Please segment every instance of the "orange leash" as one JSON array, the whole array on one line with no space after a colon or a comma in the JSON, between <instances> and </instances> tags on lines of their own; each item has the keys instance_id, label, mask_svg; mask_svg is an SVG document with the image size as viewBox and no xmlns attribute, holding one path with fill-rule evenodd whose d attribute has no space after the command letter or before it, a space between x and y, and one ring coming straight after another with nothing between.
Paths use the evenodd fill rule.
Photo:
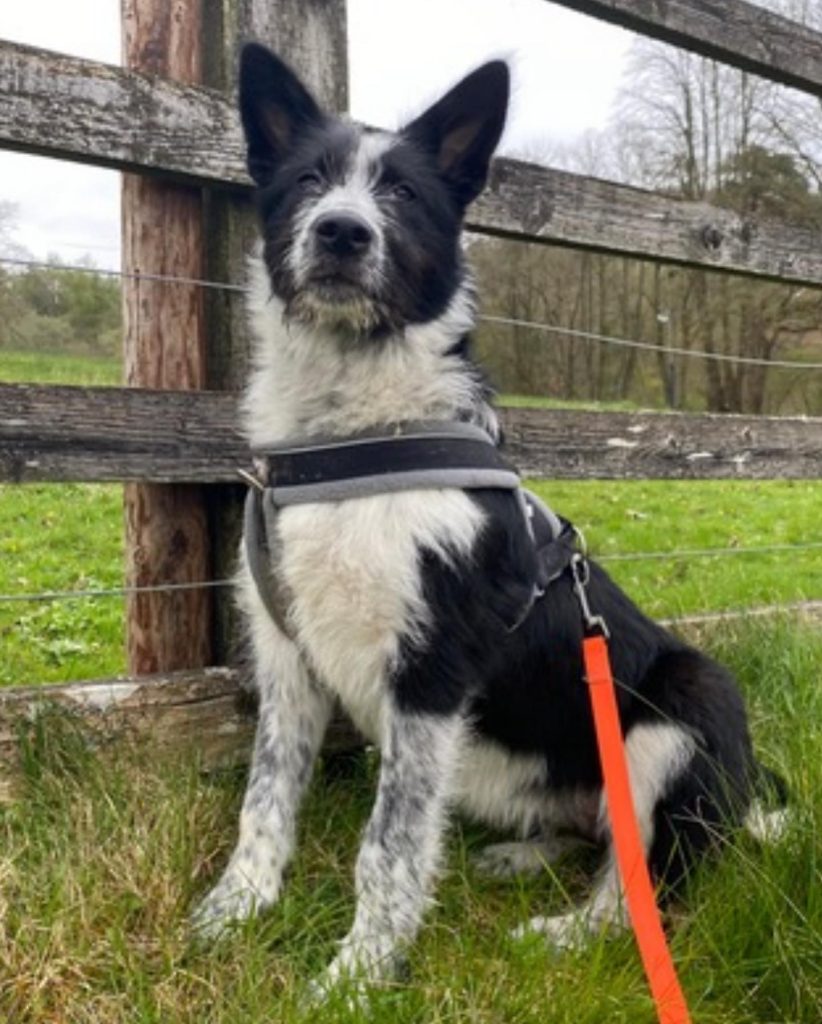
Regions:
<instances>
[{"instance_id":1,"label":"orange leash","mask_svg":"<svg viewBox=\"0 0 822 1024\"><path fill-rule=\"evenodd\" d=\"M607 644L607 628L602 618L591 615L585 591L587 567L580 555L578 561L572 567L577 595L581 604L586 631L583 647L585 669L592 707L614 847L627 905L641 958L660 1024L690 1024L691 1019L669 950L649 872L635 812Z\"/></svg>"}]
</instances>

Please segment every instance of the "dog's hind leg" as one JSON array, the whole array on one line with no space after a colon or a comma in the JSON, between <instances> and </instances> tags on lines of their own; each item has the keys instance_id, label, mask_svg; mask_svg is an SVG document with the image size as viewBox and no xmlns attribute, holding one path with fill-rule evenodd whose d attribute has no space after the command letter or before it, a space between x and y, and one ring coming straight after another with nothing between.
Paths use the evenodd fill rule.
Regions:
<instances>
[{"instance_id":1,"label":"dog's hind leg","mask_svg":"<svg viewBox=\"0 0 822 1024\"><path fill-rule=\"evenodd\" d=\"M324 736L332 707L332 699L312 678L295 646L270 622L259 623L255 638L256 676L260 702L258 723L249 779L241 812L238 842L220 881L194 912L191 923L199 937L218 936L232 921L245 918L277 901L283 873L293 848L297 811Z\"/></svg>"},{"instance_id":2,"label":"dog's hind leg","mask_svg":"<svg viewBox=\"0 0 822 1024\"><path fill-rule=\"evenodd\" d=\"M694 738L682 728L673 724L658 722L636 725L626 737L625 748L637 821L646 856L650 854L654 842L656 815L663 797L686 772L693 759L695 748ZM609 838L605 864L599 874L592 893L586 902L569 913L553 917L536 917L514 931L513 936L519 938L535 933L545 935L556 946L566 948L584 945L591 935L605 929L617 929L625 927L628 921L623 892L607 819L603 795L600 817L602 834Z\"/></svg>"},{"instance_id":3,"label":"dog's hind leg","mask_svg":"<svg viewBox=\"0 0 822 1024\"><path fill-rule=\"evenodd\" d=\"M314 986L319 995L347 976L372 981L394 974L402 949L414 938L427 905L438 864L462 730L462 718L457 714L441 715L406 712L394 707L387 711L377 797L358 857L356 869L357 906L353 925L325 974Z\"/></svg>"}]
</instances>

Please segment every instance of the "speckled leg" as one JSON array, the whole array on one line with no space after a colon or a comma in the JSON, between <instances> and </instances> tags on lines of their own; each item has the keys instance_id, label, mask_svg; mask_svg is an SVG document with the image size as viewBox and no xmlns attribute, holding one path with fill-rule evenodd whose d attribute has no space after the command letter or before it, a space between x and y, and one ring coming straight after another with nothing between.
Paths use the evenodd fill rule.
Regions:
<instances>
[{"instance_id":1,"label":"speckled leg","mask_svg":"<svg viewBox=\"0 0 822 1024\"><path fill-rule=\"evenodd\" d=\"M276 643L257 653L257 678L260 695L260 710L250 775L241 813L238 842L220 881L193 913L192 924L199 937L216 937L232 922L245 918L275 902L279 895L284 869L292 853L297 810L308 783L331 713L332 699L311 677L294 646L283 637Z\"/></svg>"},{"instance_id":2,"label":"speckled leg","mask_svg":"<svg viewBox=\"0 0 822 1024\"><path fill-rule=\"evenodd\" d=\"M377 799L359 853L356 870L357 905L354 922L333 963L315 985L315 993L325 991L345 977L373 981L393 974L404 946L414 938L427 905L439 861L454 768L458 760L462 722L458 717L402 713L396 710L391 714L383 747Z\"/></svg>"}]
</instances>

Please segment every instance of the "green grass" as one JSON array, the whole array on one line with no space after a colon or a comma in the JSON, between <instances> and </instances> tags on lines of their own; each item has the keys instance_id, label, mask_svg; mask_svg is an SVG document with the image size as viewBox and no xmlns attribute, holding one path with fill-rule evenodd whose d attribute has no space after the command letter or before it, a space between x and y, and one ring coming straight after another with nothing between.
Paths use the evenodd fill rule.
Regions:
<instances>
[{"instance_id":1,"label":"green grass","mask_svg":"<svg viewBox=\"0 0 822 1024\"><path fill-rule=\"evenodd\" d=\"M288 1024L299 1021L452 1024L651 1024L654 1018L630 935L598 941L586 952L555 955L539 941L512 942L507 932L531 914L559 912L588 885L590 865L573 858L536 880L494 881L477 876L470 855L491 837L478 827L456 824L448 844L447 871L410 960L408 978L374 993L368 1018L336 1003L321 1010L300 1010L307 980L319 972L350 923L353 907L352 874L357 843L373 794L375 764L369 758L356 763L345 778L320 771L309 794L293 872L280 905L214 947L190 946L185 923L191 906L216 878L233 842L244 780L240 772L201 776L192 755L162 764L136 748L90 753L69 722L57 717L28 741L23 798L0 815L0 1018L17 1024ZM822 1017L822 850L820 839L822 799L822 636L785 623L724 628L708 637L709 646L737 671L750 702L757 745L766 759L786 773L792 785L795 821L782 844L763 848L744 836L716 863L699 873L671 917L672 950L697 1024L817 1024Z\"/></svg>"},{"instance_id":2,"label":"green grass","mask_svg":"<svg viewBox=\"0 0 822 1024\"><path fill-rule=\"evenodd\" d=\"M627 400L604 402L551 398L539 395L526 395L509 393L498 395L498 405L505 407L557 409L570 409L582 411L612 411L616 412L629 411L637 411L640 407L634 402Z\"/></svg>"},{"instance_id":3,"label":"green grass","mask_svg":"<svg viewBox=\"0 0 822 1024\"><path fill-rule=\"evenodd\" d=\"M103 385L120 385L122 381L122 362L116 358L104 356L84 356L36 351L13 351L0 348L0 381L10 383L37 383Z\"/></svg>"},{"instance_id":4,"label":"green grass","mask_svg":"<svg viewBox=\"0 0 822 1024\"><path fill-rule=\"evenodd\" d=\"M67 484L63 485L0 486L0 594L109 588L122 586L123 545L121 487L112 485ZM75 599L66 601L0 603L0 686L113 675L123 671L123 599L107 597L93 600Z\"/></svg>"},{"instance_id":5,"label":"green grass","mask_svg":"<svg viewBox=\"0 0 822 1024\"><path fill-rule=\"evenodd\" d=\"M618 553L797 544L822 541L819 513L822 502L822 485L815 482L663 482L542 481L530 483L549 504L575 522L586 533L593 555L606 557ZM110 485L0 485L0 594L122 586L122 531L121 488ZM822 597L822 548L785 553L606 562L609 571L650 614L668 616ZM0 603L0 685L107 676L124 672L121 597L41 603Z\"/></svg>"},{"instance_id":6,"label":"green grass","mask_svg":"<svg viewBox=\"0 0 822 1024\"><path fill-rule=\"evenodd\" d=\"M690 557L680 556L658 561L607 561L614 554L761 547L822 543L819 511L822 506L822 484L815 481L578 481L529 482L546 502L571 520L585 533L592 555L603 560L611 574L651 615L674 616L706 610L723 610L822 597L822 547L786 552Z\"/></svg>"}]
</instances>

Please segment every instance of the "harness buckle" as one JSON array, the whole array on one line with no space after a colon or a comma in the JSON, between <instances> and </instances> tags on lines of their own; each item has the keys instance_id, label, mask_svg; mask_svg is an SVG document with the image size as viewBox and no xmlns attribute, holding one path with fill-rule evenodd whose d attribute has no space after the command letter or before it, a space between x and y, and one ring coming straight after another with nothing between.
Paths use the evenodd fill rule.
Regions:
<instances>
[{"instance_id":1,"label":"harness buckle","mask_svg":"<svg viewBox=\"0 0 822 1024\"><path fill-rule=\"evenodd\" d=\"M237 468L236 471L237 475L249 485L261 492L265 492L265 486L261 479L257 475L242 468Z\"/></svg>"},{"instance_id":2,"label":"harness buckle","mask_svg":"<svg viewBox=\"0 0 822 1024\"><path fill-rule=\"evenodd\" d=\"M600 635L607 639L610 637L610 631L603 616L593 614L588 601L587 586L590 579L590 568L585 554L578 552L572 556L570 567L573 579L574 592L581 610L585 632L587 636Z\"/></svg>"}]
</instances>

